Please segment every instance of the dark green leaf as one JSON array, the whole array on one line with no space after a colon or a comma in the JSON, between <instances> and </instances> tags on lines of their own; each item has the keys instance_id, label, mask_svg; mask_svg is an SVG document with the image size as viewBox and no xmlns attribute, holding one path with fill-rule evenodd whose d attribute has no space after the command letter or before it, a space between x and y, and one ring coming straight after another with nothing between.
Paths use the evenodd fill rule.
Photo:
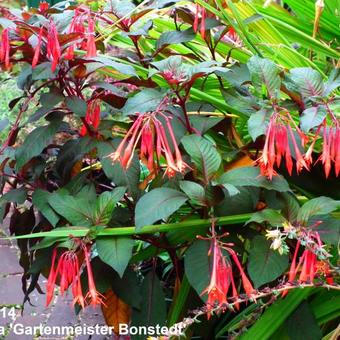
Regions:
<instances>
[{"instance_id":1,"label":"dark green leaf","mask_svg":"<svg viewBox=\"0 0 340 340\"><path fill-rule=\"evenodd\" d=\"M13 189L4 194L0 199L2 201L11 202L15 202L19 204L23 204L27 198L27 191L25 187L20 187L22 188Z\"/></svg>"},{"instance_id":2,"label":"dark green leaf","mask_svg":"<svg viewBox=\"0 0 340 340\"><path fill-rule=\"evenodd\" d=\"M53 138L59 127L62 121L57 120L53 121L48 125L38 127L29 134L25 139L23 144L16 151L15 157L17 164L16 164L19 169L24 165L32 158L39 155L42 151L48 144L49 141Z\"/></svg>"},{"instance_id":3,"label":"dark green leaf","mask_svg":"<svg viewBox=\"0 0 340 340\"><path fill-rule=\"evenodd\" d=\"M254 86L256 87L258 92L261 94L262 90L262 85L265 85L267 90L270 97L277 98L279 94L280 90L281 81L279 75L279 70L275 63L268 59L264 59L257 56L252 56L247 64L253 81Z\"/></svg>"},{"instance_id":4,"label":"dark green leaf","mask_svg":"<svg viewBox=\"0 0 340 340\"><path fill-rule=\"evenodd\" d=\"M96 205L96 209L94 213L94 225L107 225L107 224L111 218L112 214L117 202L119 202L123 196L126 190L126 187L117 187L111 191L107 191L103 193L98 197Z\"/></svg>"},{"instance_id":5,"label":"dark green leaf","mask_svg":"<svg viewBox=\"0 0 340 340\"><path fill-rule=\"evenodd\" d=\"M109 58L102 56L96 56L98 57L91 58L91 60L96 61L103 64L103 66L112 68L123 74L137 76L137 74L134 68L130 65L117 62Z\"/></svg>"},{"instance_id":6,"label":"dark green leaf","mask_svg":"<svg viewBox=\"0 0 340 340\"><path fill-rule=\"evenodd\" d=\"M209 242L202 240L196 240L185 253L184 262L186 275L190 284L200 296L204 290L209 284L210 276L210 259L208 255L210 244ZM205 300L204 296L201 298Z\"/></svg>"},{"instance_id":7,"label":"dark green leaf","mask_svg":"<svg viewBox=\"0 0 340 340\"><path fill-rule=\"evenodd\" d=\"M51 70L51 62L43 62L35 67L32 72L32 79L35 80L39 80L52 79L55 75L56 71L54 74Z\"/></svg>"},{"instance_id":8,"label":"dark green leaf","mask_svg":"<svg viewBox=\"0 0 340 340\"><path fill-rule=\"evenodd\" d=\"M122 278L126 268L132 255L132 250L134 245L134 241L130 238L124 237L102 237L96 238L96 247L99 256L102 261L109 265L118 273Z\"/></svg>"},{"instance_id":9,"label":"dark green leaf","mask_svg":"<svg viewBox=\"0 0 340 340\"><path fill-rule=\"evenodd\" d=\"M256 140L258 136L265 134L267 127L268 123L267 118L267 114L268 114L266 110L260 110L255 113L251 115L248 121L248 131L250 135L254 141Z\"/></svg>"},{"instance_id":10,"label":"dark green leaf","mask_svg":"<svg viewBox=\"0 0 340 340\"><path fill-rule=\"evenodd\" d=\"M157 47L156 45L157 50L164 46L164 45L177 44L185 42L189 42L195 38L195 33L192 28L182 31L170 31L162 33L160 37L157 42Z\"/></svg>"},{"instance_id":11,"label":"dark green leaf","mask_svg":"<svg viewBox=\"0 0 340 340\"><path fill-rule=\"evenodd\" d=\"M182 193L176 190L168 188L157 188L143 195L137 203L135 211L135 221L137 229L141 228L147 225L151 225L155 222L162 219L166 219L179 208L187 201L187 197Z\"/></svg>"},{"instance_id":12,"label":"dark green leaf","mask_svg":"<svg viewBox=\"0 0 340 340\"><path fill-rule=\"evenodd\" d=\"M36 189L32 195L32 202L47 219L53 226L57 226L56 225L59 220L58 216L50 206L48 203L48 198L50 197L51 193L48 192L41 189Z\"/></svg>"},{"instance_id":13,"label":"dark green leaf","mask_svg":"<svg viewBox=\"0 0 340 340\"><path fill-rule=\"evenodd\" d=\"M318 232L322 241L329 244L336 246L339 244L340 236L340 220L331 216L329 214L325 215L317 215L309 219L308 223L311 227L313 229Z\"/></svg>"},{"instance_id":14,"label":"dark green leaf","mask_svg":"<svg viewBox=\"0 0 340 340\"><path fill-rule=\"evenodd\" d=\"M304 110L302 115L300 118L301 129L306 132L315 127L320 125L326 117L327 113L324 107L325 106L317 105L319 106L314 106L306 109Z\"/></svg>"},{"instance_id":15,"label":"dark green leaf","mask_svg":"<svg viewBox=\"0 0 340 340\"><path fill-rule=\"evenodd\" d=\"M80 117L85 117L87 109L87 103L83 100L75 96L70 96L72 97L68 97L65 99L65 103L68 109L75 114Z\"/></svg>"},{"instance_id":16,"label":"dark green leaf","mask_svg":"<svg viewBox=\"0 0 340 340\"><path fill-rule=\"evenodd\" d=\"M340 207L340 201L337 201L325 196L321 196L310 200L303 205L298 212L297 221L304 224L308 222L309 218L315 215L320 215L327 214L335 210Z\"/></svg>"},{"instance_id":17,"label":"dark green leaf","mask_svg":"<svg viewBox=\"0 0 340 340\"><path fill-rule=\"evenodd\" d=\"M87 198L84 197L80 198L76 198L63 191L53 193L48 199L48 202L53 209L60 215L62 216L73 225L76 226L90 227L94 225L93 222L93 218L94 204L89 202Z\"/></svg>"},{"instance_id":18,"label":"dark green leaf","mask_svg":"<svg viewBox=\"0 0 340 340\"><path fill-rule=\"evenodd\" d=\"M205 191L203 187L199 184L194 182L188 181L181 181L180 183L180 187L183 192L192 200L197 203L204 206L206 205Z\"/></svg>"},{"instance_id":19,"label":"dark green leaf","mask_svg":"<svg viewBox=\"0 0 340 340\"><path fill-rule=\"evenodd\" d=\"M248 266L247 266L250 277L254 283L256 289L257 288L274 280L284 273L288 266L288 255L281 255L276 251L270 249L271 242L267 240L262 236L256 236L252 241L250 250Z\"/></svg>"},{"instance_id":20,"label":"dark green leaf","mask_svg":"<svg viewBox=\"0 0 340 340\"><path fill-rule=\"evenodd\" d=\"M322 96L324 92L324 86L322 77L320 73L314 69L310 68L302 67L304 68L295 68L290 71L291 79L297 86L303 97L307 98L315 96Z\"/></svg>"},{"instance_id":21,"label":"dark green leaf","mask_svg":"<svg viewBox=\"0 0 340 340\"><path fill-rule=\"evenodd\" d=\"M202 175L207 184L209 180L216 173L220 166L221 162L221 157L220 155L212 143L206 139L200 136L196 135L189 135L182 138L182 143L187 153L190 155L193 162L199 171Z\"/></svg>"},{"instance_id":22,"label":"dark green leaf","mask_svg":"<svg viewBox=\"0 0 340 340\"><path fill-rule=\"evenodd\" d=\"M260 174L260 169L256 167L241 167L239 168L233 169L225 173L218 179L218 183L223 184L231 184L235 186L251 186L260 187L271 190L275 190L281 192L290 191L289 186L286 180L281 176L275 176L271 181L266 178Z\"/></svg>"},{"instance_id":23,"label":"dark green leaf","mask_svg":"<svg viewBox=\"0 0 340 340\"><path fill-rule=\"evenodd\" d=\"M157 90L148 88L141 91L132 97L128 99L122 110L122 112L126 115L134 114L138 112L139 113L143 113L155 110L161 102L165 94Z\"/></svg>"},{"instance_id":24,"label":"dark green leaf","mask_svg":"<svg viewBox=\"0 0 340 340\"><path fill-rule=\"evenodd\" d=\"M165 296L162 287L161 283L157 276L154 272L149 272L144 279L141 289L141 294L145 302L141 304L140 310L133 310L132 317L132 326L142 326L149 325L147 326L165 325L166 317L166 305ZM135 335L133 339L140 340L144 340L145 336L139 335L141 336Z\"/></svg>"},{"instance_id":25,"label":"dark green leaf","mask_svg":"<svg viewBox=\"0 0 340 340\"><path fill-rule=\"evenodd\" d=\"M252 215L251 219L246 222L246 224L253 222L259 223L268 222L270 225L275 226L282 226L282 225L286 220L278 211L271 209L264 209L264 210L257 212Z\"/></svg>"},{"instance_id":26,"label":"dark green leaf","mask_svg":"<svg viewBox=\"0 0 340 340\"><path fill-rule=\"evenodd\" d=\"M286 326L288 334L292 340L320 340L322 337L322 333L319 327L308 303L304 301L290 316L286 321Z\"/></svg>"}]
</instances>

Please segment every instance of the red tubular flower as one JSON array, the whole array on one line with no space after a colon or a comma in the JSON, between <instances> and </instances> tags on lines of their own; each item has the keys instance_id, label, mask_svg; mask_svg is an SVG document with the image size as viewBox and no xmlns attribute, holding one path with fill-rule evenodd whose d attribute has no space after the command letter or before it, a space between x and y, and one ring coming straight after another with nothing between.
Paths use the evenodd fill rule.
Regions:
<instances>
[{"instance_id":1,"label":"red tubular flower","mask_svg":"<svg viewBox=\"0 0 340 340\"><path fill-rule=\"evenodd\" d=\"M88 23L87 41L86 50L87 50L86 57L91 58L91 57L95 57L97 55L97 51L95 41L95 23L93 19L89 16Z\"/></svg>"},{"instance_id":2,"label":"red tubular flower","mask_svg":"<svg viewBox=\"0 0 340 340\"><path fill-rule=\"evenodd\" d=\"M302 146L306 138L302 131L298 128L288 112L286 112L286 116L278 113L274 113L270 120L267 130L265 143L261 157L257 161L258 165L260 166L261 174L271 179L277 174L274 168L279 167L283 159L285 159L285 163L288 173L291 175L293 168L293 162L291 154L289 140L292 143L295 155L297 174L304 168L309 170L308 164L299 149L291 124L293 124L301 139L301 144Z\"/></svg>"},{"instance_id":3,"label":"red tubular flower","mask_svg":"<svg viewBox=\"0 0 340 340\"><path fill-rule=\"evenodd\" d=\"M39 60L39 58L42 42L43 27L41 27L39 32L37 45L36 45L34 54L32 62L32 68L34 68L37 64Z\"/></svg>"},{"instance_id":4,"label":"red tubular flower","mask_svg":"<svg viewBox=\"0 0 340 340\"><path fill-rule=\"evenodd\" d=\"M200 295L208 294L207 306L208 314L208 319L210 316L210 312L216 305L219 307L227 303L228 294L231 287L231 296L233 299L237 299L238 295L234 279L231 262L226 260L226 259L221 250L225 249L230 255L239 270L243 287L245 292L248 296L252 296L255 290L245 273L235 251L228 246L231 244L224 244L219 241L215 233L213 223L212 228L211 245L208 253L213 256L212 263L212 267L209 286ZM239 304L237 301L234 306L239 309Z\"/></svg>"},{"instance_id":5,"label":"red tubular flower","mask_svg":"<svg viewBox=\"0 0 340 340\"><path fill-rule=\"evenodd\" d=\"M88 292L85 298L85 301L89 304L93 306L104 303L103 300L105 297L97 291L95 286L92 269L90 261L90 257L89 252L86 246L83 246L84 253L87 272L88 278Z\"/></svg>"},{"instance_id":6,"label":"red tubular flower","mask_svg":"<svg viewBox=\"0 0 340 340\"><path fill-rule=\"evenodd\" d=\"M100 101L95 99L96 100L91 100L88 104L86 113L85 117L85 121L86 121L88 125L92 127L94 131L96 131L99 125L100 121ZM88 133L87 129L85 125L83 125L80 131L80 136L84 136Z\"/></svg>"},{"instance_id":7,"label":"red tubular flower","mask_svg":"<svg viewBox=\"0 0 340 340\"><path fill-rule=\"evenodd\" d=\"M53 251L52 260L52 264L47 284L47 293L46 306L48 306L53 298L56 281L58 276L60 280L59 282L61 295L65 295L64 294L72 284L72 291L74 298L74 303L79 303L84 309L84 299L82 295L81 287L80 282L80 267L77 255L74 250L65 251L59 258L57 268L55 268L55 263L57 251L56 248Z\"/></svg>"},{"instance_id":8,"label":"red tubular flower","mask_svg":"<svg viewBox=\"0 0 340 340\"><path fill-rule=\"evenodd\" d=\"M200 32L202 39L205 39L206 30L206 26L205 21L207 16L206 9L198 4L196 4L196 12L193 27L194 31L196 32L198 31L199 23L199 17L201 17L200 22Z\"/></svg>"},{"instance_id":9,"label":"red tubular flower","mask_svg":"<svg viewBox=\"0 0 340 340\"><path fill-rule=\"evenodd\" d=\"M57 29L53 21L51 19L48 30L47 43L47 57L51 60L52 64L52 65L51 69L53 73L55 71L60 59L61 55L61 50L59 42L58 37Z\"/></svg>"},{"instance_id":10,"label":"red tubular flower","mask_svg":"<svg viewBox=\"0 0 340 340\"><path fill-rule=\"evenodd\" d=\"M113 162L119 161L124 169L126 169L130 166L134 152L139 142L140 142L140 158L146 165L151 173L157 173L158 164L162 156L165 158L166 166L165 174L171 177L177 172L183 173L188 166L183 160L179 149L176 140L170 120L171 119L159 111L148 113L140 114L131 127L125 136L115 152L110 155ZM169 143L167 134L162 122L157 117L157 115L161 115L164 119L167 130L170 136L171 143ZM171 145L174 151L171 150Z\"/></svg>"},{"instance_id":11,"label":"red tubular flower","mask_svg":"<svg viewBox=\"0 0 340 340\"><path fill-rule=\"evenodd\" d=\"M44 1L42 2L40 2L39 7L39 12L43 13L47 11L49 8L49 3Z\"/></svg>"},{"instance_id":12,"label":"red tubular flower","mask_svg":"<svg viewBox=\"0 0 340 340\"><path fill-rule=\"evenodd\" d=\"M9 30L10 29L6 28L2 31L1 37L0 50L0 62L4 63L6 71L7 69L8 71L11 67L10 60L10 47L9 34Z\"/></svg>"}]
</instances>

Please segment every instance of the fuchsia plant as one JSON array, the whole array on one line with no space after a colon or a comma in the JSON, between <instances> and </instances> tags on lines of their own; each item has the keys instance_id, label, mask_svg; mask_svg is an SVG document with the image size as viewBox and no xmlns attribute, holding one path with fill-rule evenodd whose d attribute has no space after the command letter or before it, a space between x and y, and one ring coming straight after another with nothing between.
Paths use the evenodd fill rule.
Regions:
<instances>
[{"instance_id":1,"label":"fuchsia plant","mask_svg":"<svg viewBox=\"0 0 340 340\"><path fill-rule=\"evenodd\" d=\"M46 275L47 306L52 303L57 286L62 296L70 290L76 312L90 305L102 305L108 325L124 322L110 319L108 311L120 305L131 325L181 323L195 335L212 338L236 331L237 335L258 333L270 312L279 323L265 334L271 337L300 316L293 311L300 304L307 314L322 300L331 300L340 288L337 247L340 224L337 211L339 207L340 139L338 99L339 69L330 70L336 53L330 40L327 49L320 43L313 46L330 54L315 63L300 50L284 45L286 50L271 54L268 46L276 44L258 42L269 26L262 27L254 37L254 28L263 23L260 13L243 18L254 10L252 4L231 1L224 7L218 2L200 2L192 6L151 1L137 6L126 0L87 5L61 4L51 7L43 1L38 9L12 11L1 8L0 68L16 77L23 95L8 104L16 116L0 149L1 190L0 219L9 218L11 235L17 240L24 269L24 301L29 301L31 292L39 286L39 277ZM314 326L321 335L320 324L331 331L333 314L326 320L316 320ZM275 315L277 303L282 310L291 310L290 314ZM203 328L193 322L203 315ZM288 56L298 56L294 68ZM323 59L328 60L324 69L320 65ZM252 315L241 322L244 315Z\"/></svg>"}]
</instances>

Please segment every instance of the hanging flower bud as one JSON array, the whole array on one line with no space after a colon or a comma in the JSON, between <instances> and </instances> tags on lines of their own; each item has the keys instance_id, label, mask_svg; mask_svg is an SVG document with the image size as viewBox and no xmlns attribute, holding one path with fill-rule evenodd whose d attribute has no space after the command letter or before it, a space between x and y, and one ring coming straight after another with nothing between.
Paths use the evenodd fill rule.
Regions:
<instances>
[{"instance_id":1,"label":"hanging flower bud","mask_svg":"<svg viewBox=\"0 0 340 340\"><path fill-rule=\"evenodd\" d=\"M47 57L51 60L52 64L52 65L51 69L53 73L55 71L60 60L61 54L61 50L58 38L58 35L56 26L52 20L51 20L49 24L47 40Z\"/></svg>"},{"instance_id":2,"label":"hanging flower bud","mask_svg":"<svg viewBox=\"0 0 340 340\"><path fill-rule=\"evenodd\" d=\"M8 70L11 68L10 59L10 47L9 34L9 30L10 29L6 28L2 31L1 37L0 48L0 62L3 63L4 63L5 69Z\"/></svg>"},{"instance_id":3,"label":"hanging flower bud","mask_svg":"<svg viewBox=\"0 0 340 340\"><path fill-rule=\"evenodd\" d=\"M90 100L87 106L87 112L86 110L85 120L90 127L95 131L96 131L99 125L100 121L100 101L96 99L94 100ZM80 131L80 136L84 136L88 133L87 128L84 124Z\"/></svg>"},{"instance_id":4,"label":"hanging flower bud","mask_svg":"<svg viewBox=\"0 0 340 340\"><path fill-rule=\"evenodd\" d=\"M38 41L34 51L34 54L32 62L32 68L33 68L37 65L39 61L39 57L41 49L42 41L43 27L41 27L39 33L38 37Z\"/></svg>"},{"instance_id":5,"label":"hanging flower bud","mask_svg":"<svg viewBox=\"0 0 340 340\"><path fill-rule=\"evenodd\" d=\"M206 30L206 24L205 22L207 15L206 9L198 4L196 4L196 12L193 27L194 31L197 32L199 27L199 22L200 24L200 34L203 40L204 38L205 40Z\"/></svg>"},{"instance_id":6,"label":"hanging flower bud","mask_svg":"<svg viewBox=\"0 0 340 340\"><path fill-rule=\"evenodd\" d=\"M95 23L93 19L89 16L88 23L87 41L86 52L87 50L86 57L90 58L93 57L94 57L97 55L97 51L95 41Z\"/></svg>"}]
</instances>

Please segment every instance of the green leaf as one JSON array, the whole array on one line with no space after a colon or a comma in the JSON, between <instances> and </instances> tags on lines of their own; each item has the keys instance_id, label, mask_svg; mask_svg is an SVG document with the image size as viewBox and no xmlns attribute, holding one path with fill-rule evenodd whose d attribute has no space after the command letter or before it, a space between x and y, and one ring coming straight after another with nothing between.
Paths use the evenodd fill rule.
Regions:
<instances>
[{"instance_id":1,"label":"green leaf","mask_svg":"<svg viewBox=\"0 0 340 340\"><path fill-rule=\"evenodd\" d=\"M158 50L164 46L166 45L183 43L184 42L188 42L194 39L196 34L195 33L192 28L182 31L169 31L162 33L160 37L157 41L156 49Z\"/></svg>"},{"instance_id":2,"label":"green leaf","mask_svg":"<svg viewBox=\"0 0 340 340\"><path fill-rule=\"evenodd\" d=\"M115 207L116 203L120 201L126 191L126 187L117 187L111 191L107 191L103 193L98 197L96 205L96 209L94 215L94 225L106 225L109 221L112 215L112 213Z\"/></svg>"},{"instance_id":3,"label":"green leaf","mask_svg":"<svg viewBox=\"0 0 340 340\"><path fill-rule=\"evenodd\" d=\"M48 203L48 199L51 195L51 193L47 191L40 189L36 189L32 195L32 202L35 207L39 209L39 210L54 227L55 227L58 221L59 221L59 217L58 216L50 206Z\"/></svg>"},{"instance_id":4,"label":"green leaf","mask_svg":"<svg viewBox=\"0 0 340 340\"><path fill-rule=\"evenodd\" d=\"M225 173L218 179L218 183L223 184L231 184L235 186L248 186L261 187L270 190L275 190L281 192L285 192L290 190L289 186L286 180L281 176L275 176L271 181L266 178L260 174L260 169L256 167L242 167L233 169Z\"/></svg>"},{"instance_id":5,"label":"green leaf","mask_svg":"<svg viewBox=\"0 0 340 340\"><path fill-rule=\"evenodd\" d=\"M180 187L183 192L192 200L196 203L201 204L199 205L205 206L207 202L206 203L205 191L203 187L199 184L191 181L180 181Z\"/></svg>"},{"instance_id":6,"label":"green leaf","mask_svg":"<svg viewBox=\"0 0 340 340\"><path fill-rule=\"evenodd\" d=\"M327 113L324 107L325 106L317 105L319 106L315 106L305 109L302 114L300 118L301 129L306 132L315 127L320 125L326 117Z\"/></svg>"},{"instance_id":7,"label":"green leaf","mask_svg":"<svg viewBox=\"0 0 340 340\"><path fill-rule=\"evenodd\" d=\"M208 183L210 178L215 175L220 166L221 162L221 157L220 155L212 143L206 139L200 136L196 135L189 135L183 137L181 141L187 153L190 155L193 162L199 171L201 173L206 184Z\"/></svg>"},{"instance_id":8,"label":"green leaf","mask_svg":"<svg viewBox=\"0 0 340 340\"><path fill-rule=\"evenodd\" d=\"M65 103L68 109L75 114L80 117L85 117L87 109L87 102L78 97L74 96L70 96L65 99Z\"/></svg>"},{"instance_id":9,"label":"green leaf","mask_svg":"<svg viewBox=\"0 0 340 340\"><path fill-rule=\"evenodd\" d=\"M340 238L340 221L338 218L334 218L328 214L324 215L317 215L309 219L308 223L311 228L318 232L322 241L328 244L333 244L331 245L337 246L339 242Z\"/></svg>"},{"instance_id":10,"label":"green leaf","mask_svg":"<svg viewBox=\"0 0 340 340\"><path fill-rule=\"evenodd\" d=\"M43 126L38 127L31 132L25 139L23 144L16 151L15 157L16 159L16 165L18 169L19 169L28 162L32 158L39 155L48 144L50 140L54 137L55 133L57 132L61 122L60 120L53 120L50 124Z\"/></svg>"},{"instance_id":11,"label":"green leaf","mask_svg":"<svg viewBox=\"0 0 340 340\"><path fill-rule=\"evenodd\" d=\"M327 214L335 210L340 207L340 201L337 201L325 196L321 196L310 200L303 205L298 212L297 221L304 224L308 222L309 218L315 215L320 215Z\"/></svg>"},{"instance_id":12,"label":"green leaf","mask_svg":"<svg viewBox=\"0 0 340 340\"><path fill-rule=\"evenodd\" d=\"M94 225L93 218L94 204L89 202L88 198L76 198L72 196L67 193L58 191L54 193L48 198L48 202L50 205L58 214L62 216L73 225L75 226L90 227Z\"/></svg>"},{"instance_id":13,"label":"green leaf","mask_svg":"<svg viewBox=\"0 0 340 340\"><path fill-rule=\"evenodd\" d=\"M290 316L286 321L285 325L286 325L287 332L291 339L298 340L306 340L304 339L313 340L318 340L322 338L322 333L318 325L310 307L308 303L304 301Z\"/></svg>"},{"instance_id":14,"label":"green leaf","mask_svg":"<svg viewBox=\"0 0 340 340\"><path fill-rule=\"evenodd\" d=\"M260 110L255 113L251 115L248 121L248 131L254 142L256 140L258 136L266 134L265 133L268 125L267 116L267 111L265 110Z\"/></svg>"},{"instance_id":15,"label":"green leaf","mask_svg":"<svg viewBox=\"0 0 340 340\"><path fill-rule=\"evenodd\" d=\"M101 142L97 147L98 153L105 175L110 179L117 185L122 186L126 186L128 191L134 199L137 199L140 194L140 191L138 187L140 176L140 166L138 157L134 157L129 168L125 170L122 167L119 162L112 164L112 160L107 156L117 149L110 143L106 142Z\"/></svg>"},{"instance_id":16,"label":"green leaf","mask_svg":"<svg viewBox=\"0 0 340 340\"><path fill-rule=\"evenodd\" d=\"M325 85L325 88L324 95L327 96L333 92L333 91L339 87L340 87L340 68L335 68L331 73L328 80Z\"/></svg>"},{"instance_id":17,"label":"green leaf","mask_svg":"<svg viewBox=\"0 0 340 340\"><path fill-rule=\"evenodd\" d=\"M201 295L205 288L209 285L210 275L210 260L211 260L208 256L210 246L209 242L202 240L196 240L188 249L185 254L184 260L185 272L187 277L190 284L201 298L205 300L205 297Z\"/></svg>"},{"instance_id":18,"label":"green leaf","mask_svg":"<svg viewBox=\"0 0 340 340\"><path fill-rule=\"evenodd\" d=\"M132 255L132 250L134 246L135 242L131 238L123 237L115 237L111 238L106 237L104 238L98 237L100 238L96 238L96 247L99 256L102 261L109 265L118 273L122 278Z\"/></svg>"},{"instance_id":19,"label":"green leaf","mask_svg":"<svg viewBox=\"0 0 340 340\"><path fill-rule=\"evenodd\" d=\"M166 304L165 295L162 288L162 285L157 276L155 272L150 272L146 276L143 281L141 288L141 294L144 299L142 304L140 310L133 310L132 317L132 326L154 326L158 325L160 326L165 325L166 319ZM133 338L137 340L144 340L146 335L135 335Z\"/></svg>"},{"instance_id":20,"label":"green leaf","mask_svg":"<svg viewBox=\"0 0 340 340\"><path fill-rule=\"evenodd\" d=\"M147 193L141 197L137 203L135 211L135 218L136 228L139 229L146 225L150 225L159 220L163 219L167 219L170 215L176 211L187 201L187 197L182 193L176 190L168 188L157 188Z\"/></svg>"},{"instance_id":21,"label":"green leaf","mask_svg":"<svg viewBox=\"0 0 340 340\"><path fill-rule=\"evenodd\" d=\"M324 86L322 77L320 73L314 69L302 67L303 68L295 68L290 71L291 80L296 84L303 97L308 99L309 97L318 96L322 96L324 92Z\"/></svg>"},{"instance_id":22,"label":"green leaf","mask_svg":"<svg viewBox=\"0 0 340 340\"><path fill-rule=\"evenodd\" d=\"M299 305L313 290L309 288L302 288L304 289L299 289L289 292L288 296L275 302L275 303L268 308L266 310L253 326L244 333L240 338L240 340L250 340L259 339L263 340L272 339L271 337L294 311Z\"/></svg>"},{"instance_id":23,"label":"green leaf","mask_svg":"<svg viewBox=\"0 0 340 340\"><path fill-rule=\"evenodd\" d=\"M252 222L255 222L260 224L264 222L268 222L270 225L275 226L282 226L282 225L286 220L278 211L271 209L265 209L260 211L253 214L249 221L245 223L248 224Z\"/></svg>"},{"instance_id":24,"label":"green leaf","mask_svg":"<svg viewBox=\"0 0 340 340\"><path fill-rule=\"evenodd\" d=\"M267 90L270 97L276 98L279 96L281 81L279 75L279 70L275 63L270 60L261 58L257 56L252 56L247 64L249 70L252 78L253 83L258 92L261 93L263 84L265 85Z\"/></svg>"},{"instance_id":25,"label":"green leaf","mask_svg":"<svg viewBox=\"0 0 340 340\"><path fill-rule=\"evenodd\" d=\"M165 94L157 90L148 88L141 91L132 97L127 100L122 110L123 114L128 115L138 113L143 113L155 110L161 102Z\"/></svg>"},{"instance_id":26,"label":"green leaf","mask_svg":"<svg viewBox=\"0 0 340 340\"><path fill-rule=\"evenodd\" d=\"M57 71L53 73L51 70L51 62L43 62L36 66L32 71L32 79L35 80L42 80L55 78L54 77Z\"/></svg>"},{"instance_id":27,"label":"green leaf","mask_svg":"<svg viewBox=\"0 0 340 340\"><path fill-rule=\"evenodd\" d=\"M4 194L0 199L2 201L11 202L15 202L19 204L23 204L26 201L27 197L27 191L25 187L19 187L21 188L13 189Z\"/></svg>"},{"instance_id":28,"label":"green leaf","mask_svg":"<svg viewBox=\"0 0 340 340\"><path fill-rule=\"evenodd\" d=\"M274 280L284 273L288 266L288 255L281 255L276 251L270 249L271 242L267 240L262 236L256 236L252 241L250 251L248 265L248 272L256 288L261 286Z\"/></svg>"},{"instance_id":29,"label":"green leaf","mask_svg":"<svg viewBox=\"0 0 340 340\"><path fill-rule=\"evenodd\" d=\"M92 60L101 63L106 67L110 67L114 69L123 74L128 75L137 76L136 70L135 70L133 66L118 62L115 61L107 57L102 56L98 56L90 59Z\"/></svg>"}]
</instances>

